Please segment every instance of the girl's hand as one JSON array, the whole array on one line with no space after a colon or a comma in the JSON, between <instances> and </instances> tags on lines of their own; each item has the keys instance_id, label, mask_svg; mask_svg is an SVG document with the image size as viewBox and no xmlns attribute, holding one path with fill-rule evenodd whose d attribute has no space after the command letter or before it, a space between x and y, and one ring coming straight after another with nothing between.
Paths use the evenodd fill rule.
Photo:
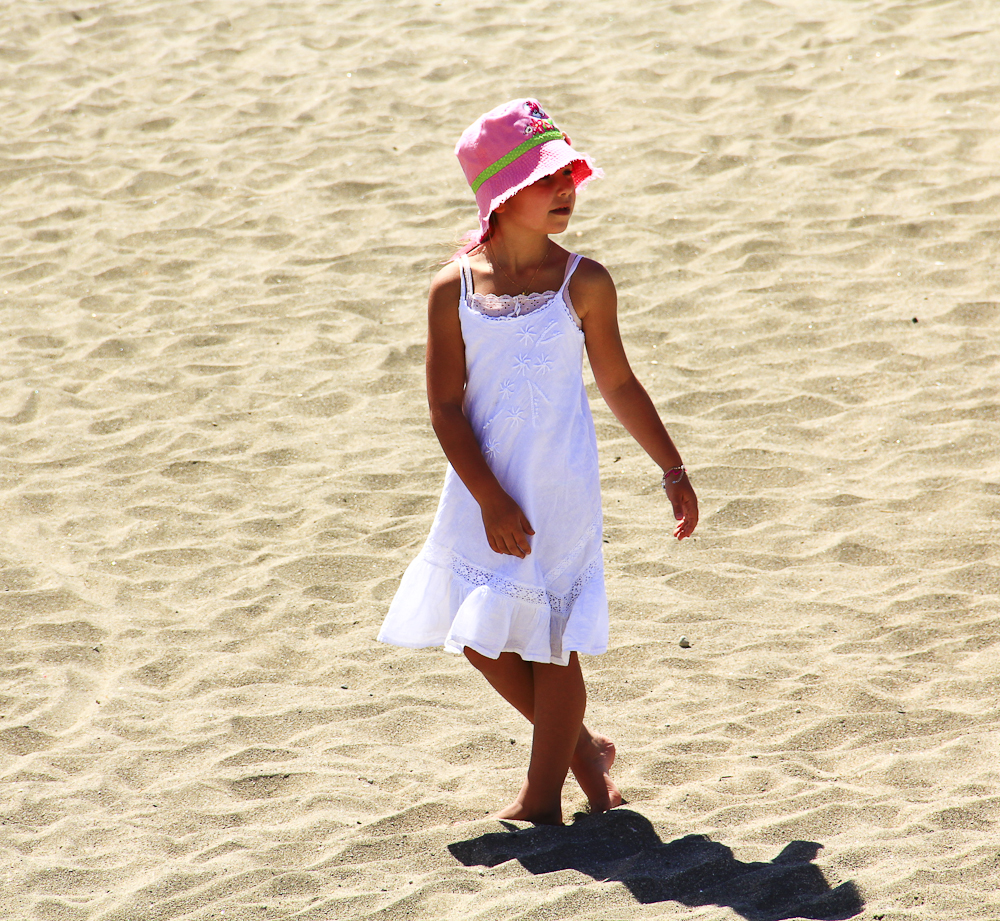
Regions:
<instances>
[{"instance_id":1,"label":"girl's hand","mask_svg":"<svg viewBox=\"0 0 1000 921\"><path fill-rule=\"evenodd\" d=\"M505 491L500 496L481 504L482 516L488 542L493 551L502 554L513 555L523 559L531 552L528 537L535 533L520 507Z\"/></svg>"},{"instance_id":2,"label":"girl's hand","mask_svg":"<svg viewBox=\"0 0 1000 921\"><path fill-rule=\"evenodd\" d=\"M665 487L666 493L671 503L674 516L678 523L673 532L673 536L680 540L691 535L697 526L699 516L697 498L689 479L685 473L679 482L671 482L668 477Z\"/></svg>"}]
</instances>

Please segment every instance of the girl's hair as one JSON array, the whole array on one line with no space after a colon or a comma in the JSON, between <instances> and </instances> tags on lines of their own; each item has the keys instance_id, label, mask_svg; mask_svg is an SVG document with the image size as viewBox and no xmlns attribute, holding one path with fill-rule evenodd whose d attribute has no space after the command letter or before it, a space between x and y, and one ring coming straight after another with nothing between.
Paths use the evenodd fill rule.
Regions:
<instances>
[{"instance_id":1,"label":"girl's hair","mask_svg":"<svg viewBox=\"0 0 1000 921\"><path fill-rule=\"evenodd\" d=\"M449 243L440 245L447 246L452 255L435 265L446 265L459 259L461 255L469 255L475 252L479 247L483 246L492 239L496 231L497 219L495 213L490 213L488 220L488 226L487 231L481 240L475 242L469 241L470 233L452 239Z\"/></svg>"}]
</instances>

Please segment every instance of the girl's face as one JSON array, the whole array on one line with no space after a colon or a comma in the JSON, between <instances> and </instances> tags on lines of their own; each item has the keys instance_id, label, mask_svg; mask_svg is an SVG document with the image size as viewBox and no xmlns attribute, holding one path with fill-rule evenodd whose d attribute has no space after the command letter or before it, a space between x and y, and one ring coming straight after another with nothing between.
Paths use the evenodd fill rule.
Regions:
<instances>
[{"instance_id":1,"label":"girl's face","mask_svg":"<svg viewBox=\"0 0 1000 921\"><path fill-rule=\"evenodd\" d=\"M545 234L560 233L566 230L574 209L576 193L572 167L568 166L556 172L542 178L518 192L495 209L495 214L502 215L501 222L515 224L526 229Z\"/></svg>"}]
</instances>

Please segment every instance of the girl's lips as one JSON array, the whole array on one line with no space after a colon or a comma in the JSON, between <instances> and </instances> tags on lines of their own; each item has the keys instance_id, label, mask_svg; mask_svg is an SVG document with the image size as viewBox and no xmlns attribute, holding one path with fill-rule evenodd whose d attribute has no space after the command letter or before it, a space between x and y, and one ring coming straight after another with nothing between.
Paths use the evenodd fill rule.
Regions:
<instances>
[{"instance_id":1,"label":"girl's lips","mask_svg":"<svg viewBox=\"0 0 1000 921\"><path fill-rule=\"evenodd\" d=\"M567 215L571 213L571 209L567 206L564 207L553 209L552 213L563 215Z\"/></svg>"}]
</instances>

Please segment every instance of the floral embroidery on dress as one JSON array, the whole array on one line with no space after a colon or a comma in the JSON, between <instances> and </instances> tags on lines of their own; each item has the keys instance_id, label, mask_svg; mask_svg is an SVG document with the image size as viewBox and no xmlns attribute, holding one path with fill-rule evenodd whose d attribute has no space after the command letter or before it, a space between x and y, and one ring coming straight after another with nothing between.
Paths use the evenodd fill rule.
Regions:
<instances>
[{"instance_id":1,"label":"floral embroidery on dress","mask_svg":"<svg viewBox=\"0 0 1000 921\"><path fill-rule=\"evenodd\" d=\"M520 329L516 335L523 345L529 347L533 345L535 340L534 332L529 327L525 326Z\"/></svg>"},{"instance_id":2,"label":"floral embroidery on dress","mask_svg":"<svg viewBox=\"0 0 1000 921\"><path fill-rule=\"evenodd\" d=\"M543 375L552 369L554 363L552 358L547 355L540 355L535 360L534 367L537 374Z\"/></svg>"},{"instance_id":3,"label":"floral embroidery on dress","mask_svg":"<svg viewBox=\"0 0 1000 921\"><path fill-rule=\"evenodd\" d=\"M493 414L483 425L482 448L489 461L503 453L502 445L504 438L518 432L528 421L537 428L542 417L542 407L551 402L540 384L555 366L555 360L549 352L562 334L558 318L542 319L543 325L528 322L514 331L513 337L524 349L510 358L510 375L497 384L497 401ZM498 322L526 317L556 301L559 292L547 292L543 294L517 295L484 295L473 293L468 299L470 306L484 317Z\"/></svg>"},{"instance_id":4,"label":"floral embroidery on dress","mask_svg":"<svg viewBox=\"0 0 1000 921\"><path fill-rule=\"evenodd\" d=\"M520 406L515 405L507 408L506 422L515 427L520 428L526 420L526 414L524 408Z\"/></svg>"}]
</instances>

